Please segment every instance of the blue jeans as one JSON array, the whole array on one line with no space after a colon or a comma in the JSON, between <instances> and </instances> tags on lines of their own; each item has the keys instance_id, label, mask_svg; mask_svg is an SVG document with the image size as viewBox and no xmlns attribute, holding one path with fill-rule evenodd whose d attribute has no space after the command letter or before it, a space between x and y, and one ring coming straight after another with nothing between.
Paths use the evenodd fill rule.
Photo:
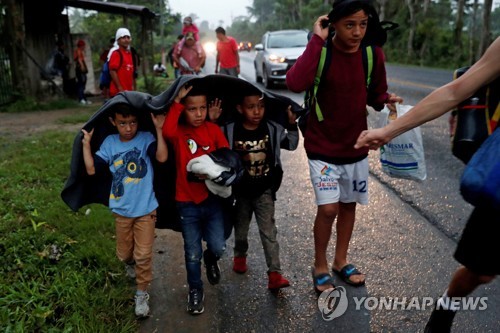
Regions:
<instances>
[{"instance_id":1,"label":"blue jeans","mask_svg":"<svg viewBox=\"0 0 500 333\"><path fill-rule=\"evenodd\" d=\"M219 199L213 196L209 196L206 200L198 204L191 202L177 202L178 211L182 228L182 233L184 241L184 249L187 274L187 281L190 289L203 289L203 284L201 277L201 259L203 254L202 243L202 239L206 242L208 251L218 260L225 251L224 226L224 221L222 208Z\"/></svg>"}]
</instances>

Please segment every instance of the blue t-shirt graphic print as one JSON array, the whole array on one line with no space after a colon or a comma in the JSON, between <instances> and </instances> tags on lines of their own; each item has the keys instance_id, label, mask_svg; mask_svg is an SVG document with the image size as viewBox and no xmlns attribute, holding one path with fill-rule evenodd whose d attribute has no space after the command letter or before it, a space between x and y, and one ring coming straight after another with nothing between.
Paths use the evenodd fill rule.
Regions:
<instances>
[{"instance_id":1,"label":"blue t-shirt graphic print","mask_svg":"<svg viewBox=\"0 0 500 333\"><path fill-rule=\"evenodd\" d=\"M108 165L113 177L109 200L109 207L113 212L125 217L136 217L145 215L156 209L158 205L153 188L153 173L152 164L150 158L147 154L148 148L155 140L154 136L148 132L138 132L136 136L131 140L127 142L122 142L117 134L108 136L104 141L96 155L102 158Z\"/></svg>"}]
</instances>

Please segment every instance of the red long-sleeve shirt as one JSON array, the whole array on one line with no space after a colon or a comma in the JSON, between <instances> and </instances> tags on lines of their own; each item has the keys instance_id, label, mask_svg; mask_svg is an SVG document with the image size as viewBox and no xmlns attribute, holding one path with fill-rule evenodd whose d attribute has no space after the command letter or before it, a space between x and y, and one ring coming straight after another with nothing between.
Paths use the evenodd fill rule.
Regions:
<instances>
[{"instance_id":1,"label":"red long-sleeve shirt","mask_svg":"<svg viewBox=\"0 0 500 333\"><path fill-rule=\"evenodd\" d=\"M318 159L328 162L339 164L346 164L358 161L367 156L369 148L354 149L354 145L361 131L367 129L366 108L367 104L380 111L388 97L385 66L385 57L381 48L374 47L374 64L371 78L372 84L369 92L367 91L365 73L363 68L362 49L352 53L345 53L332 46L332 59L326 74L321 80L316 96L322 112L324 120L320 123L312 107L304 140L304 146L309 159ZM287 74L286 81L288 88L295 92L301 92L310 88L313 84L324 41L318 35L313 35L304 52Z\"/></svg>"},{"instance_id":2,"label":"red long-sleeve shirt","mask_svg":"<svg viewBox=\"0 0 500 333\"><path fill-rule=\"evenodd\" d=\"M174 102L171 106L165 120L162 130L163 137L171 142L174 150L176 166L176 193L175 197L176 201L187 202L193 202L197 204L205 200L208 196L208 190L204 182L198 182L188 181L188 173L186 167L189 161L194 158L211 152L220 148L230 147L222 131L218 125L208 122L204 122L200 127L194 127L184 124L179 124L179 117L184 109L184 105Z\"/></svg>"}]
</instances>

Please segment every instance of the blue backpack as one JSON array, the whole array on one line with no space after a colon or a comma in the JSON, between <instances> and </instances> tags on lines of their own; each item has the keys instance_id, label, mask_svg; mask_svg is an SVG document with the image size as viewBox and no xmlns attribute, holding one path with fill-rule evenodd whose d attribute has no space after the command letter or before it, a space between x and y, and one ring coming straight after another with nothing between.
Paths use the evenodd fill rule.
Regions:
<instances>
[{"instance_id":1,"label":"blue backpack","mask_svg":"<svg viewBox=\"0 0 500 333\"><path fill-rule=\"evenodd\" d=\"M112 81L109 69L109 60L108 60L103 64L102 68L99 81L99 86L101 90L104 88L109 88L110 86L111 81ZM123 59L122 53L118 51L120 58L119 68L121 67Z\"/></svg>"}]
</instances>

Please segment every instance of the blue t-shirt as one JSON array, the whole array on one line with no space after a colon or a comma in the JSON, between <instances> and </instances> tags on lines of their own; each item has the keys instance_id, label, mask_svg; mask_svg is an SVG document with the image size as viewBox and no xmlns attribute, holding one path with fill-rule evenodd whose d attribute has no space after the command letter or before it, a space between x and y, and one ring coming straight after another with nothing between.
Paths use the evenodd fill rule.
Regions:
<instances>
[{"instance_id":1,"label":"blue t-shirt","mask_svg":"<svg viewBox=\"0 0 500 333\"><path fill-rule=\"evenodd\" d=\"M115 213L127 217L137 217L145 215L155 210L158 206L153 187L153 172L152 163L148 154L148 147L157 140L153 136L150 132L138 132L132 140L125 142L120 141L118 134L109 135L103 142L96 155L104 160L108 165L113 178L112 183L109 200L109 208Z\"/></svg>"}]
</instances>

